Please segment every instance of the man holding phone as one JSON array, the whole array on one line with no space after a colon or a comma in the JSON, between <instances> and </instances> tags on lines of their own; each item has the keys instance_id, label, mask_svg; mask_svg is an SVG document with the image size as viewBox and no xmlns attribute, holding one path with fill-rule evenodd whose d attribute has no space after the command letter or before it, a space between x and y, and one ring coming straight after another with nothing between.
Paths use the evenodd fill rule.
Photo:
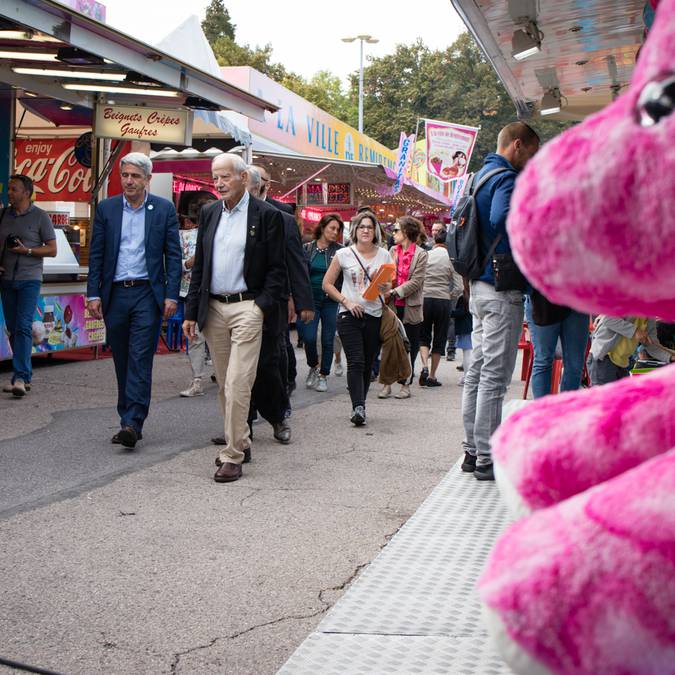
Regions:
<instances>
[{"instance_id":1,"label":"man holding phone","mask_svg":"<svg viewBox=\"0 0 675 675\"><path fill-rule=\"evenodd\" d=\"M43 257L55 257L57 253L56 237L53 225L47 213L31 202L34 184L28 176L17 174L9 177L8 188L9 205L0 213L0 293L10 344L13 354L13 374L11 383L3 388L4 392L11 393L16 397L23 397L30 388L32 373L31 355L32 351L32 324L42 281Z\"/></svg>"}]
</instances>

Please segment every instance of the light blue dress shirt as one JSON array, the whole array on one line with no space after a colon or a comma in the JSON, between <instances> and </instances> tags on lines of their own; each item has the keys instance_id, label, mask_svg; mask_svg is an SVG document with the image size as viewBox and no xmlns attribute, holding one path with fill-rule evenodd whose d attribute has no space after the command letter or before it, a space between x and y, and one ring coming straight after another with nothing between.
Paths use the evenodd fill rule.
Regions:
<instances>
[{"instance_id":1,"label":"light blue dress shirt","mask_svg":"<svg viewBox=\"0 0 675 675\"><path fill-rule=\"evenodd\" d=\"M135 209L129 204L125 197L123 197L123 208L120 243L117 264L114 276L114 282L132 279L149 279L148 274L145 255L145 228L146 206L148 196L146 191L142 205Z\"/></svg>"},{"instance_id":2,"label":"light blue dress shirt","mask_svg":"<svg viewBox=\"0 0 675 675\"><path fill-rule=\"evenodd\" d=\"M230 211L223 200L223 209L214 239L212 255L212 270L210 287L211 293L224 295L248 291L244 277L244 262L248 220L249 194L246 190L240 202Z\"/></svg>"}]
</instances>

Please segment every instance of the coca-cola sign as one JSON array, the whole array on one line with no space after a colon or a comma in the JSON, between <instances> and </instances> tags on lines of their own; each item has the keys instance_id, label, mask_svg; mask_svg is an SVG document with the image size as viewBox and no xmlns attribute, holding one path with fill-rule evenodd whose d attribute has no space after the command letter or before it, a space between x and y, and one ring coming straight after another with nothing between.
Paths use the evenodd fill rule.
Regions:
<instances>
[{"instance_id":1,"label":"coca-cola sign","mask_svg":"<svg viewBox=\"0 0 675 675\"><path fill-rule=\"evenodd\" d=\"M182 145L190 145L192 138L192 111L177 109L157 109L134 106L106 105L96 105L96 135L100 137L138 141L161 142Z\"/></svg>"},{"instance_id":2,"label":"coca-cola sign","mask_svg":"<svg viewBox=\"0 0 675 675\"><path fill-rule=\"evenodd\" d=\"M89 202L92 187L91 170L78 162L74 153L76 139L38 139L34 140L19 139L15 140L15 153L14 172L29 176L33 181L37 201Z\"/></svg>"}]
</instances>

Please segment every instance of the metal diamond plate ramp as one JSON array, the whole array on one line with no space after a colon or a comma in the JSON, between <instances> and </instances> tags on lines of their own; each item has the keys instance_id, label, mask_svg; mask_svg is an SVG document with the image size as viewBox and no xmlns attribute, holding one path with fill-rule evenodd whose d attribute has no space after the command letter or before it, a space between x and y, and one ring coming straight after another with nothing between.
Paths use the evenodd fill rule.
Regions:
<instances>
[{"instance_id":1,"label":"metal diamond plate ramp","mask_svg":"<svg viewBox=\"0 0 675 675\"><path fill-rule=\"evenodd\" d=\"M494 653L486 649L484 640L476 638L462 638L354 635L342 635L313 633L301 646L279 672L279 675L416 675L450 674L455 675L505 675L511 672Z\"/></svg>"},{"instance_id":2,"label":"metal diamond plate ramp","mask_svg":"<svg viewBox=\"0 0 675 675\"><path fill-rule=\"evenodd\" d=\"M471 474L462 473L457 464L377 557L364 571L316 629L325 633L357 633L361 634L470 636L484 631L481 623L479 602L475 586L492 546L506 525L507 517L494 483L478 483Z\"/></svg>"},{"instance_id":3,"label":"metal diamond plate ramp","mask_svg":"<svg viewBox=\"0 0 675 675\"><path fill-rule=\"evenodd\" d=\"M461 459L448 473L415 513L352 585L279 672L284 675L325 674L443 673L475 675L491 675L511 672L493 651L481 618L481 609L475 585L494 543L510 520L494 483L480 483L460 469Z\"/></svg>"}]
</instances>

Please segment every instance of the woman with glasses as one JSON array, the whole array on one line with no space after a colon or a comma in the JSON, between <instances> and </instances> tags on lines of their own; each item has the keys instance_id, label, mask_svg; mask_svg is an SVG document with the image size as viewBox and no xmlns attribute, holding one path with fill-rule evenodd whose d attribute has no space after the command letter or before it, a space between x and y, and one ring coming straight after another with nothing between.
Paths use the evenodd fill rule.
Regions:
<instances>
[{"instance_id":1,"label":"woman with glasses","mask_svg":"<svg viewBox=\"0 0 675 675\"><path fill-rule=\"evenodd\" d=\"M396 268L396 274L389 299L403 324L410 343L410 356L412 371L410 379L399 382L401 388L394 398L405 399L410 398L410 385L413 381L415 361L419 351L421 327L423 319L423 289L427 264L427 252L417 244L423 229L422 223L411 215L398 218L393 230L394 244L391 252ZM389 398L391 394L391 386L385 385L377 396L381 398Z\"/></svg>"},{"instance_id":2,"label":"woman with glasses","mask_svg":"<svg viewBox=\"0 0 675 675\"><path fill-rule=\"evenodd\" d=\"M382 302L379 298L373 301L363 299L363 293L382 264L393 263L389 252L381 246L381 231L376 217L372 212L362 211L353 219L350 229L351 246L340 249L333 259L323 281L323 291L333 300L339 303L338 311L337 328L347 360L347 379L352 405L351 421L356 427L366 424L365 406L373 362L380 348L380 327L382 311ZM378 288L382 294L389 292L390 284L383 284ZM343 279L341 292L335 284L342 273Z\"/></svg>"},{"instance_id":3,"label":"woman with glasses","mask_svg":"<svg viewBox=\"0 0 675 675\"><path fill-rule=\"evenodd\" d=\"M339 215L335 213L328 213L322 217L314 231L314 240L304 246L307 256L314 303L314 319L303 327L304 346L309 370L306 380L306 387L321 392L327 392L327 378L330 373L333 358L338 304L324 292L322 287L324 276L336 254L342 247L337 241L342 233L344 225ZM317 338L319 323L321 321L321 362L320 369L317 347ZM342 282L336 282L336 288L340 290Z\"/></svg>"}]
</instances>

